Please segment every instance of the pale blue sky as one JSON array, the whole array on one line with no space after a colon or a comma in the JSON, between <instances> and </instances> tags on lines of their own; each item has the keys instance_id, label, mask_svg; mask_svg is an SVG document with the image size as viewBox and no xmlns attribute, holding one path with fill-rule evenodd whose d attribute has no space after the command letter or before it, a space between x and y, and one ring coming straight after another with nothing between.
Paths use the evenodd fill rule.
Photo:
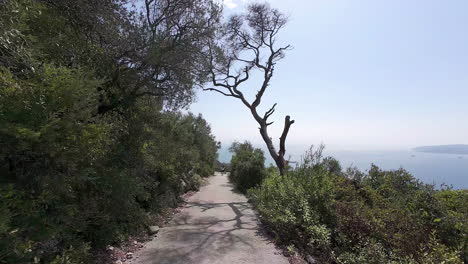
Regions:
<instances>
[{"instance_id":1,"label":"pale blue sky","mask_svg":"<svg viewBox=\"0 0 468 264\"><path fill-rule=\"evenodd\" d=\"M265 96L262 109L268 109L274 101L278 103L277 111L272 118L277 121L271 127L272 138L279 138L284 116L289 113L296 122L291 128L288 142L292 145L309 145L323 142L331 149L403 149L421 145L468 144L468 0L368 0L269 0L270 4L290 16L290 22L280 35L280 41L290 43L294 47L278 65L270 87ZM226 144L234 140L249 140L260 145L261 141L256 124L247 109L239 101L211 92L198 92L198 102L191 106L191 112L200 113L210 122L217 139ZM242 0L227 1L226 12L241 12L245 4ZM258 88L257 82L245 84L243 89L255 92Z\"/></svg>"}]
</instances>

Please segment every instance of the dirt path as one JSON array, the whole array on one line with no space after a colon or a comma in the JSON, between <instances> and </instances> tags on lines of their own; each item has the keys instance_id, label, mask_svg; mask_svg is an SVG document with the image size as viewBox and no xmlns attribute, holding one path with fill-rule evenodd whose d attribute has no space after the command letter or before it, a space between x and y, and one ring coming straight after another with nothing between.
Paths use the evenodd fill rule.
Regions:
<instances>
[{"instance_id":1,"label":"dirt path","mask_svg":"<svg viewBox=\"0 0 468 264\"><path fill-rule=\"evenodd\" d=\"M209 179L209 184L201 188L199 192L189 198L188 202L181 212L177 214L169 224L160 230L158 236L150 242L141 250L135 254L131 264L186 264L190 263L205 264L253 263L258 264L288 264L287 259L279 252L268 238L263 235L259 227L258 219L245 197L232 191L232 186L225 175L217 174Z\"/></svg>"}]
</instances>

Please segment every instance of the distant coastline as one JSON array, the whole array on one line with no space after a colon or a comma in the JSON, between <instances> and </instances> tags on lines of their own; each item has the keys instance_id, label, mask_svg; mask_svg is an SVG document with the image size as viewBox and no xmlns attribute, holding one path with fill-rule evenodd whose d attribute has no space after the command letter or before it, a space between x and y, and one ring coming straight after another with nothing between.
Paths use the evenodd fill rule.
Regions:
<instances>
[{"instance_id":1,"label":"distant coastline","mask_svg":"<svg viewBox=\"0 0 468 264\"><path fill-rule=\"evenodd\" d=\"M447 154L449 154L468 155L468 145L460 144L457 144L453 145L446 145L428 146L424 146L413 148L413 151L420 152L432 153Z\"/></svg>"}]
</instances>

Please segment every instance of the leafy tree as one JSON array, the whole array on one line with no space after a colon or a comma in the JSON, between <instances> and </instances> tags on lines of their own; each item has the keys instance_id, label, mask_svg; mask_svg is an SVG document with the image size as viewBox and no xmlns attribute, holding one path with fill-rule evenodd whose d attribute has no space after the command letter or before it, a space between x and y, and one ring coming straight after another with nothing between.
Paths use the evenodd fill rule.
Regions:
<instances>
[{"instance_id":1,"label":"leafy tree","mask_svg":"<svg viewBox=\"0 0 468 264\"><path fill-rule=\"evenodd\" d=\"M213 172L216 158L217 144L206 121L201 117L162 109L176 110L192 101L193 91L208 76L196 63L206 47L200 44L212 31L220 14L218 6L209 1L147 1L142 12L128 6L130 1L116 0L102 1L80 0L49 1L45 0L6 0L0 6L0 263L91 263L90 250L121 241L130 235L144 230L151 218L147 214L156 214L168 206L175 206L183 192L200 187L201 176L208 176Z\"/></svg>"},{"instance_id":2,"label":"leafy tree","mask_svg":"<svg viewBox=\"0 0 468 264\"><path fill-rule=\"evenodd\" d=\"M261 149L255 148L248 142L241 143L237 142L234 142L229 149L233 154L230 165L231 167L230 175L230 179L234 184L238 190L242 192L246 192L247 190L260 184L266 175L264 174L266 173L264 165L265 160L263 152Z\"/></svg>"}]
</instances>

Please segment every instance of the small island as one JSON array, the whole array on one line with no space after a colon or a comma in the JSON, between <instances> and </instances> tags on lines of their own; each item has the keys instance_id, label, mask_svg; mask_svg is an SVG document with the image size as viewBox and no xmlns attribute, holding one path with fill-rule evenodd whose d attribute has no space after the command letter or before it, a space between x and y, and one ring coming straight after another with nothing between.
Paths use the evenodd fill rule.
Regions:
<instances>
[{"instance_id":1,"label":"small island","mask_svg":"<svg viewBox=\"0 0 468 264\"><path fill-rule=\"evenodd\" d=\"M413 151L420 152L432 153L449 154L455 154L468 155L468 145L460 144L456 144L454 145L447 145L427 146L423 146L414 148Z\"/></svg>"}]
</instances>

